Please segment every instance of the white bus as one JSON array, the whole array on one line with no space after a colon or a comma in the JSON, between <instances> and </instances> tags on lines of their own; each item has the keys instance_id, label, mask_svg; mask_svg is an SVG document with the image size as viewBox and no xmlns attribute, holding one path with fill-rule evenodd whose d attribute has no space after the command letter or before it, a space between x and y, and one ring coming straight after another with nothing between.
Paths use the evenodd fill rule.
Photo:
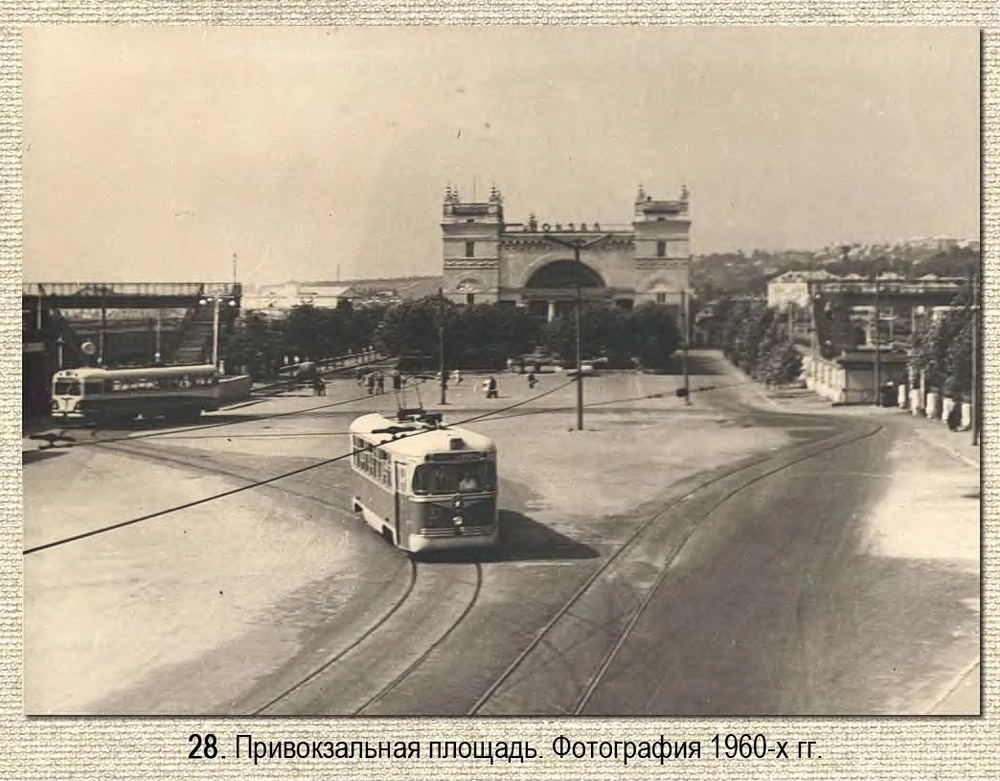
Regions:
<instances>
[{"instance_id":1,"label":"white bus","mask_svg":"<svg viewBox=\"0 0 1000 781\"><path fill-rule=\"evenodd\" d=\"M440 414L404 409L394 419L378 414L368 414L354 420L350 427L353 508L373 528L394 545L411 552L494 546L498 540L498 490L496 445L491 438L465 429L443 425Z\"/></svg>"},{"instance_id":2,"label":"white bus","mask_svg":"<svg viewBox=\"0 0 1000 781\"><path fill-rule=\"evenodd\" d=\"M132 420L140 415L144 418L161 417L179 421L196 420L203 411L217 410L219 406L219 372L214 365L194 365L121 369L83 368L57 371L53 377L51 415L54 421L66 424L104 424Z\"/></svg>"}]
</instances>

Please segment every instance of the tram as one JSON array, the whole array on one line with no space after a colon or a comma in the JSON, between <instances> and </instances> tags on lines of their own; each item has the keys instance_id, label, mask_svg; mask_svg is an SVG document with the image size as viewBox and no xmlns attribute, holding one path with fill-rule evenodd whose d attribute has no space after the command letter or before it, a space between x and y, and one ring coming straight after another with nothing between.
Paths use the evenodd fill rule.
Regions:
<instances>
[{"instance_id":1,"label":"tram","mask_svg":"<svg viewBox=\"0 0 1000 781\"><path fill-rule=\"evenodd\" d=\"M419 409L401 409L395 419L378 414L368 414L355 419L350 426L353 509L376 531L392 544L412 553L453 549L495 546L498 540L498 491L496 446L492 438L461 428L444 425L440 413L427 413Z\"/></svg>"},{"instance_id":2,"label":"tram","mask_svg":"<svg viewBox=\"0 0 1000 781\"><path fill-rule=\"evenodd\" d=\"M104 424L133 420L140 415L144 418L160 417L179 421L196 420L203 411L217 410L219 406L219 371L212 365L178 366L119 369L85 368L57 371L53 377L51 413L52 420L65 424Z\"/></svg>"}]
</instances>

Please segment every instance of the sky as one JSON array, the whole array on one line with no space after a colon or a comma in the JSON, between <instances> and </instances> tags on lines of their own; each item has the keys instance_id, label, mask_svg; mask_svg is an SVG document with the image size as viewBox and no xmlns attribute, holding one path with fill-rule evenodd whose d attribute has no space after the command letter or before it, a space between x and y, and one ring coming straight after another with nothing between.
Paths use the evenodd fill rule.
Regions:
<instances>
[{"instance_id":1,"label":"sky","mask_svg":"<svg viewBox=\"0 0 1000 781\"><path fill-rule=\"evenodd\" d=\"M682 183L690 188L691 252L810 248L845 242L876 243L920 236L979 237L979 33L970 28L383 27L50 27L25 29L23 72L24 280L30 281L219 281L231 279L234 253L243 283L438 274L441 268L441 205L446 185L458 186L463 198L484 200L493 184L502 190L507 221L512 221L629 223L639 184L654 198L676 198Z\"/></svg>"}]
</instances>

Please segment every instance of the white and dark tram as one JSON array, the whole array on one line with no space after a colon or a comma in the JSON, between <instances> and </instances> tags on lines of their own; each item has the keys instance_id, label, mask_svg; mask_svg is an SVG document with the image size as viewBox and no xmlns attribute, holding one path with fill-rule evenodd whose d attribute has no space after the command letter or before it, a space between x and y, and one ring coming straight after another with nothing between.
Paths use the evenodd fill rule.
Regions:
<instances>
[{"instance_id":1,"label":"white and dark tram","mask_svg":"<svg viewBox=\"0 0 1000 781\"><path fill-rule=\"evenodd\" d=\"M462 428L444 425L439 413L427 413L418 409L402 409L394 419L374 413L357 418L350 426L353 507L368 524L394 545L411 552L494 546L498 540L498 489L496 444L490 437Z\"/></svg>"},{"instance_id":2,"label":"white and dark tram","mask_svg":"<svg viewBox=\"0 0 1000 781\"><path fill-rule=\"evenodd\" d=\"M132 420L138 417L185 421L196 420L203 411L213 411L219 408L219 372L214 365L178 366L118 369L84 368L57 371L53 377L51 415L53 421L69 425L74 423L101 425Z\"/></svg>"}]
</instances>

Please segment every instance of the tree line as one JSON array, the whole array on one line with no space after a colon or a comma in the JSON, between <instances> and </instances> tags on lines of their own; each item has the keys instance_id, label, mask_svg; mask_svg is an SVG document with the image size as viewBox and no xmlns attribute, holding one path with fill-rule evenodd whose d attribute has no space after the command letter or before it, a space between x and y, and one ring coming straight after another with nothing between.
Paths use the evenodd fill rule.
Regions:
<instances>
[{"instance_id":1,"label":"tree line","mask_svg":"<svg viewBox=\"0 0 1000 781\"><path fill-rule=\"evenodd\" d=\"M284 319L272 319L254 311L246 312L224 341L223 354L228 363L260 379L275 377L280 367L295 361L320 360L373 347L384 354L398 357L406 370L435 370L439 359L439 328L443 326L446 364L449 369L501 369L508 360L540 350L557 361L571 365L576 355L576 317L559 317L547 322L517 307L492 304L460 305L431 296L390 306L340 307L333 309L302 305L293 308ZM641 367L653 370L669 369L681 339L674 308L649 302L631 310L586 305L580 315L580 348L584 359L604 358L611 367Z\"/></svg>"},{"instance_id":2,"label":"tree line","mask_svg":"<svg viewBox=\"0 0 1000 781\"><path fill-rule=\"evenodd\" d=\"M915 328L909 363L911 370L918 375L922 372L927 387L936 389L953 398L968 398L972 387L973 363L973 332L975 321L973 309L973 292L970 286L959 294L948 311L938 318L924 319Z\"/></svg>"},{"instance_id":3,"label":"tree line","mask_svg":"<svg viewBox=\"0 0 1000 781\"><path fill-rule=\"evenodd\" d=\"M722 321L722 344L725 357L752 377L769 385L779 385L791 383L800 376L803 366L802 357L788 333L787 324L780 319L776 311L768 306L764 298L755 297L751 298L726 298L717 303L716 310Z\"/></svg>"}]
</instances>

